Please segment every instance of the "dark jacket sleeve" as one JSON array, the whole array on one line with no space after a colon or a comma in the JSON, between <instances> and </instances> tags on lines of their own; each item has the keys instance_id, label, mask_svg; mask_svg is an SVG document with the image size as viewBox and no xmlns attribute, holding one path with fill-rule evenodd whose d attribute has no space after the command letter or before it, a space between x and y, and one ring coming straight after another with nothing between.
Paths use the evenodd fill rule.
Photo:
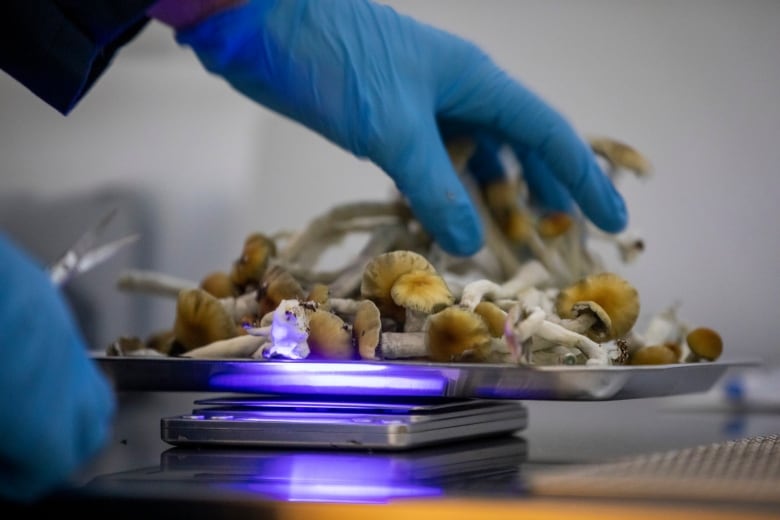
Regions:
<instances>
[{"instance_id":1,"label":"dark jacket sleeve","mask_svg":"<svg viewBox=\"0 0 780 520\"><path fill-rule=\"evenodd\" d=\"M118 50L137 35L149 20L144 13L153 0L3 0L0 17L0 67L43 100L63 114L70 112L107 68Z\"/></svg>"}]
</instances>

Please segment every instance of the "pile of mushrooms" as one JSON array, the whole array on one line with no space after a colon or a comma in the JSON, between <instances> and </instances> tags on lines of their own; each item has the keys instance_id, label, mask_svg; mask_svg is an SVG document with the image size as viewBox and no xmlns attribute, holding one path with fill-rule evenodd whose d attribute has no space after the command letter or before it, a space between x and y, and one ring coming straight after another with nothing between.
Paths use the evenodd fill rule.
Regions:
<instances>
[{"instance_id":1,"label":"pile of mushrooms","mask_svg":"<svg viewBox=\"0 0 780 520\"><path fill-rule=\"evenodd\" d=\"M486 246L470 258L451 257L438 248L414 218L405 201L361 202L338 205L297 233L249 233L230 269L213 271L196 283L160 273L135 270L122 272L117 286L122 290L148 292L175 300L176 316L171 328L147 338L122 337L107 347L106 354L216 358L344 360L402 360L539 365L639 365L714 361L722 353L722 340L715 330L705 327L691 328L677 317L677 304L652 316L643 332L635 330L640 313L639 294L629 281L607 268L591 248L591 240L612 241L622 262L633 262L645 248L642 239L631 230L614 235L598 231L579 215L540 212L530 204L521 174L477 187L466 173L473 146L469 140L454 140L447 145L452 162L470 191L486 228ZM591 147L613 180L626 171L645 178L651 172L650 162L634 148L616 140L602 137L590 139ZM346 265L330 271L317 268L324 253L351 233L368 233L368 240Z\"/></svg>"}]
</instances>

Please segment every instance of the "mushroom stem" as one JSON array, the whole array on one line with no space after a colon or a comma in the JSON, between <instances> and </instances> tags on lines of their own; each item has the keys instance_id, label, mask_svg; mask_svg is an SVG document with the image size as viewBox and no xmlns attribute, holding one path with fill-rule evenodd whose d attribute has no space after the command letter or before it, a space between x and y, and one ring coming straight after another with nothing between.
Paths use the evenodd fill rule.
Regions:
<instances>
[{"instance_id":1,"label":"mushroom stem","mask_svg":"<svg viewBox=\"0 0 780 520\"><path fill-rule=\"evenodd\" d=\"M643 239L637 231L629 229L618 233L607 233L592 224L588 223L588 233L595 238L613 244L617 249L622 262L627 263L633 262L645 249L645 244Z\"/></svg>"},{"instance_id":2,"label":"mushroom stem","mask_svg":"<svg viewBox=\"0 0 780 520\"><path fill-rule=\"evenodd\" d=\"M132 292L140 292L175 298L177 298L181 290L198 288L199 283L153 271L130 269L121 272L117 282L117 286L120 290Z\"/></svg>"},{"instance_id":3,"label":"mushroom stem","mask_svg":"<svg viewBox=\"0 0 780 520\"><path fill-rule=\"evenodd\" d=\"M237 297L220 298L219 300L223 307L233 318L237 323L243 316L250 316L256 314L258 310L257 297L257 291L253 291Z\"/></svg>"},{"instance_id":4,"label":"mushroom stem","mask_svg":"<svg viewBox=\"0 0 780 520\"><path fill-rule=\"evenodd\" d=\"M578 314L577 318L572 318L560 319L559 324L572 331L577 333L582 334L596 324L598 320L593 314L588 313Z\"/></svg>"},{"instance_id":5,"label":"mushroom stem","mask_svg":"<svg viewBox=\"0 0 780 520\"><path fill-rule=\"evenodd\" d=\"M465 176L461 178L470 193L472 201L480 216L480 219L483 224L485 233L485 248L489 250L494 256L499 265L502 272L502 278L506 278L519 269L520 263L509 242L499 228L486 205L483 201L482 197L474 182L469 177Z\"/></svg>"},{"instance_id":6,"label":"mushroom stem","mask_svg":"<svg viewBox=\"0 0 780 520\"><path fill-rule=\"evenodd\" d=\"M472 311L484 298L497 299L509 299L516 298L519 293L526 289L546 283L550 280L550 275L546 268L538 260L529 260L519 267L514 276L502 284L498 284L485 278L468 283L463 289L460 300L460 305Z\"/></svg>"},{"instance_id":7,"label":"mushroom stem","mask_svg":"<svg viewBox=\"0 0 780 520\"><path fill-rule=\"evenodd\" d=\"M336 224L340 224L351 221L356 218L388 216L399 218L408 218L408 209L403 203L395 202L357 202L340 205L333 208L325 214L312 220L306 228L292 237L278 255L279 261L288 264L298 263L299 259L306 257L311 257L311 250L314 244L320 244L320 237L329 235ZM317 249L324 249L321 245L317 245ZM346 230L342 226L341 233Z\"/></svg>"},{"instance_id":8,"label":"mushroom stem","mask_svg":"<svg viewBox=\"0 0 780 520\"><path fill-rule=\"evenodd\" d=\"M510 312L513 321L508 320L509 325L523 346L523 359L529 364L532 351L547 349L552 345L532 343L527 341L532 337L537 337L549 343L575 348L582 352L588 359L587 364L609 365L609 358L606 351L596 343L585 336L569 329L560 324L548 320L544 311L538 307L529 311L517 310L519 305Z\"/></svg>"},{"instance_id":9,"label":"mushroom stem","mask_svg":"<svg viewBox=\"0 0 780 520\"><path fill-rule=\"evenodd\" d=\"M377 349L377 354L380 359L399 359L420 358L427 357L428 350L425 344L425 334L422 332L383 332L381 336L379 345Z\"/></svg>"},{"instance_id":10,"label":"mushroom stem","mask_svg":"<svg viewBox=\"0 0 780 520\"><path fill-rule=\"evenodd\" d=\"M504 330L504 336L510 351L512 359L518 363L531 364L531 360L532 340L542 322L545 318L546 314L541 308L536 308L524 307L519 304L515 304L509 311L507 317Z\"/></svg>"},{"instance_id":11,"label":"mushroom stem","mask_svg":"<svg viewBox=\"0 0 780 520\"><path fill-rule=\"evenodd\" d=\"M537 335L545 340L566 346L579 349L588 359L587 364L592 364L605 365L609 364L609 359L606 352L595 342L583 335L570 330L563 326L545 319L538 328Z\"/></svg>"},{"instance_id":12,"label":"mushroom stem","mask_svg":"<svg viewBox=\"0 0 780 520\"><path fill-rule=\"evenodd\" d=\"M328 301L331 311L343 316L355 315L362 300L347 298L337 298L331 297Z\"/></svg>"},{"instance_id":13,"label":"mushroom stem","mask_svg":"<svg viewBox=\"0 0 780 520\"><path fill-rule=\"evenodd\" d=\"M237 337L216 341L189 351L180 357L203 359L249 358L255 357L255 353L266 343L266 338L254 335L242 335Z\"/></svg>"}]
</instances>

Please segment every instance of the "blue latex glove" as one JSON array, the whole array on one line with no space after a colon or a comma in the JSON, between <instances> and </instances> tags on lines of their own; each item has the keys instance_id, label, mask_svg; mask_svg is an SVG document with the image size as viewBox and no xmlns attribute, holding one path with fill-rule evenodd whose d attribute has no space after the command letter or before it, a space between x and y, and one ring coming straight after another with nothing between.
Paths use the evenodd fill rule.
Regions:
<instances>
[{"instance_id":1,"label":"blue latex glove","mask_svg":"<svg viewBox=\"0 0 780 520\"><path fill-rule=\"evenodd\" d=\"M221 12L177 33L177 42L192 47L206 69L223 77L246 96L316 131L357 156L370 159L390 175L423 226L443 248L453 254L470 255L482 246L483 234L478 215L450 163L437 124L444 119L485 129L536 161L536 189L574 198L586 216L605 231L616 232L626 226L627 216L623 200L600 169L588 147L559 113L500 69L472 43L397 13L392 8L363 0L251 0L244 5Z\"/></svg>"},{"instance_id":2,"label":"blue latex glove","mask_svg":"<svg viewBox=\"0 0 780 520\"><path fill-rule=\"evenodd\" d=\"M67 479L101 449L108 439L115 408L114 394L107 381L87 355L86 347L63 299L42 268L0 234L0 405L0 497L16 501L30 501L67 484Z\"/></svg>"}]
</instances>

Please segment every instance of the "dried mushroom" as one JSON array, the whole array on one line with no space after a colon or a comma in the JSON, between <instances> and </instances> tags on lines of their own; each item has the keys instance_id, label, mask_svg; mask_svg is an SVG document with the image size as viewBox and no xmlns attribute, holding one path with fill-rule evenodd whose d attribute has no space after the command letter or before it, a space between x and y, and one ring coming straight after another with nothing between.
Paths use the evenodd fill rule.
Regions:
<instances>
[{"instance_id":1,"label":"dried mushroom","mask_svg":"<svg viewBox=\"0 0 780 520\"><path fill-rule=\"evenodd\" d=\"M186 352L216 341L227 339L238 335L236 324L232 318L225 310L218 299L202 289L181 290L177 300L175 320L173 330L175 341L183 347Z\"/></svg>"},{"instance_id":2,"label":"dried mushroom","mask_svg":"<svg viewBox=\"0 0 780 520\"><path fill-rule=\"evenodd\" d=\"M429 317L424 326L425 342L430 360L443 362L462 361L485 361L489 356L489 352L492 336L485 321L478 314L457 306L451 306Z\"/></svg>"},{"instance_id":3,"label":"dried mushroom","mask_svg":"<svg viewBox=\"0 0 780 520\"><path fill-rule=\"evenodd\" d=\"M575 284L560 291L556 301L556 312L561 318L576 320L580 323L580 330L584 329L586 335L595 341L602 342L623 337L630 331L638 318L640 306L638 292L628 281L614 273L605 272L589 276ZM587 313L582 313L582 307L574 307L581 302L590 302L586 305L591 309L599 307L600 311ZM609 324L603 319L600 326L592 327L598 320L598 315L602 310L609 319Z\"/></svg>"},{"instance_id":4,"label":"dried mushroom","mask_svg":"<svg viewBox=\"0 0 780 520\"><path fill-rule=\"evenodd\" d=\"M723 349L723 343L720 334L708 327L697 327L689 332L686 336L685 340L690 351L685 360L686 362L709 361L714 361L721 356Z\"/></svg>"},{"instance_id":5,"label":"dried mushroom","mask_svg":"<svg viewBox=\"0 0 780 520\"><path fill-rule=\"evenodd\" d=\"M415 271L427 271L431 273L436 273L434 266L422 255L413 251L405 250L397 250L381 254L372 259L364 269L360 291L362 298L371 300L376 304L383 316L390 318L402 325L406 317L405 309L393 300L392 291L393 285L402 275Z\"/></svg>"},{"instance_id":6,"label":"dried mushroom","mask_svg":"<svg viewBox=\"0 0 780 520\"><path fill-rule=\"evenodd\" d=\"M618 233L604 233L578 213L546 213L532 204L522 173L511 175L499 163L496 179L478 184L467 174L476 145L472 139L450 139L445 143L455 172L464 175L464 183L484 224L485 248L467 259L445 254L422 228L401 196L388 201L360 201L340 204L315 218L302 230L282 230L271 236L256 232L247 236L228 273L215 269L196 283L161 274L133 270L120 276L119 288L177 298L177 318L169 337L160 343L117 341L112 347L112 356L151 351L173 356L268 359L417 360L447 362L493 362L519 364L584 364L588 365L674 363L719 359L723 346L719 335L710 328L689 329L676 315L677 305L655 315L643 333L635 329L640 310L638 291L626 280L609 269L590 245L599 240L615 247L622 263L633 262L646 247L642 237L631 229ZM613 138L590 138L590 146L613 180L621 171L632 171L638 177L647 177L652 165L638 150ZM341 243L349 233L363 233L368 239L350 260L333 271L318 268L323 251Z\"/></svg>"}]
</instances>

